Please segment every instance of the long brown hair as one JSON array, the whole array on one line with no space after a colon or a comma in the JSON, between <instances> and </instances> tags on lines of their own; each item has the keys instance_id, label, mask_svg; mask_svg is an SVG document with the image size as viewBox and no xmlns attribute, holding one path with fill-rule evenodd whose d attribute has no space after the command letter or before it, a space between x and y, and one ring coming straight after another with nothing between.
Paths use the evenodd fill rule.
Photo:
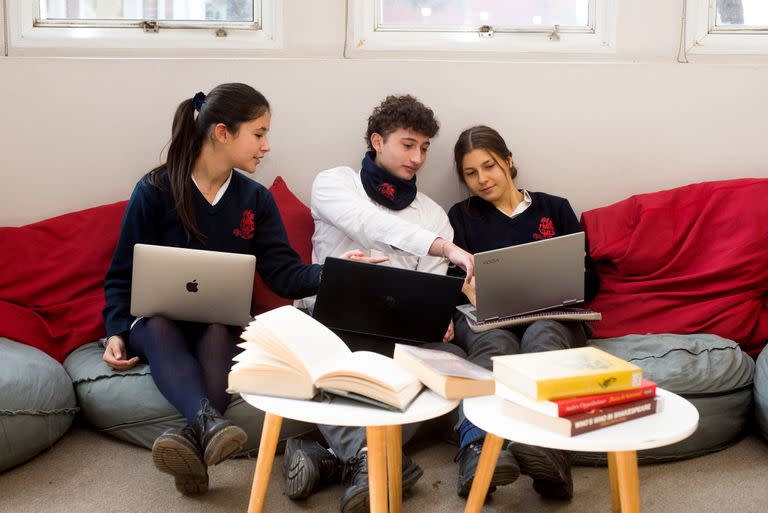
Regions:
<instances>
[{"instance_id":1,"label":"long brown hair","mask_svg":"<svg viewBox=\"0 0 768 513\"><path fill-rule=\"evenodd\" d=\"M513 180L517 175L517 170L512 161L512 153L508 148L505 141L497 131L485 125L478 125L463 131L459 136L454 147L454 155L455 169L460 182L464 183L463 166L463 160L466 155L474 150L479 149L486 150L497 164L503 169L505 167L499 161L497 157L500 157L509 163L510 171L510 176Z\"/></svg>"},{"instance_id":2,"label":"long brown hair","mask_svg":"<svg viewBox=\"0 0 768 513\"><path fill-rule=\"evenodd\" d=\"M172 122L172 134L167 156L166 162L148 172L143 179L157 187L164 188L159 177L164 170L168 173L170 189L177 213L183 225L188 238L194 237L204 242L205 238L196 225L192 203L193 184L191 178L192 171L201 151L205 137L212 137L212 127L220 123L224 124L231 133L236 134L242 123L256 119L270 110L269 103L263 95L250 86L240 83L224 83L212 89L207 96L198 93L195 97L182 101L177 108ZM195 118L195 110L199 111Z\"/></svg>"},{"instance_id":3,"label":"long brown hair","mask_svg":"<svg viewBox=\"0 0 768 513\"><path fill-rule=\"evenodd\" d=\"M478 125L463 131L459 136L454 147L454 160L456 173L460 182L465 185L463 169L463 160L466 155L474 150L479 149L487 151L491 157L503 170L505 166L499 161L499 157L503 159L508 163L510 178L514 179L517 175L517 170L512 160L512 154L501 135L494 129L484 125ZM474 216L476 212L471 207L471 196L461 203L467 213Z\"/></svg>"}]
</instances>

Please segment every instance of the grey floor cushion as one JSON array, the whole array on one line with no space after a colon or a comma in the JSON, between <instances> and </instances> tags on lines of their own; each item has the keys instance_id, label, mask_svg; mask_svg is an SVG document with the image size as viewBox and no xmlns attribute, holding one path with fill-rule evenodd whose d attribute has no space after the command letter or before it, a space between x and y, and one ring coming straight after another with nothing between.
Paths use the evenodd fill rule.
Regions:
<instances>
[{"instance_id":1,"label":"grey floor cushion","mask_svg":"<svg viewBox=\"0 0 768 513\"><path fill-rule=\"evenodd\" d=\"M82 346L70 354L64 362L64 366L71 377L83 417L95 428L105 433L146 448L151 448L155 439L167 428L184 426L185 421L179 412L163 397L155 385L148 365L140 364L125 372L117 372L102 362L103 346L97 341ZM249 438L243 451L251 451L258 448L265 414L254 408L237 396L233 396L233 400L225 413L226 417L245 430ZM306 433L315 429L314 425L283 419L281 439Z\"/></svg>"},{"instance_id":2,"label":"grey floor cushion","mask_svg":"<svg viewBox=\"0 0 768 513\"><path fill-rule=\"evenodd\" d=\"M36 348L0 337L0 472L24 462L53 445L70 427L77 411L73 386L63 367L57 361Z\"/></svg>"},{"instance_id":3,"label":"grey floor cushion","mask_svg":"<svg viewBox=\"0 0 768 513\"><path fill-rule=\"evenodd\" d=\"M740 439L749 426L752 415L753 383L755 364L751 357L742 351L735 342L713 335L687 335L659 334L655 335L632 335L610 339L591 340L589 344L636 364L643 369L644 377L653 381L658 385L687 399L698 409L700 416L699 425L695 433L683 441L668 446L638 452L638 459L642 462L658 462L692 457L723 449ZM574 456L578 464L605 463L605 454L591 453L579 453Z\"/></svg>"},{"instance_id":4,"label":"grey floor cushion","mask_svg":"<svg viewBox=\"0 0 768 513\"><path fill-rule=\"evenodd\" d=\"M764 348L757 359L754 382L755 413L756 417L757 425L765 438L768 439L768 349Z\"/></svg>"}]
</instances>

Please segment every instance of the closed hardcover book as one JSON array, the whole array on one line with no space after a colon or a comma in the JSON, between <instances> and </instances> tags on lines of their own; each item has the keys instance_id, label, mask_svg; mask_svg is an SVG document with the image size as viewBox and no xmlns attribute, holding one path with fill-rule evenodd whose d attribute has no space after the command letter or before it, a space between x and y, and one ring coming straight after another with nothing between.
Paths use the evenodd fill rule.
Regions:
<instances>
[{"instance_id":1,"label":"closed hardcover book","mask_svg":"<svg viewBox=\"0 0 768 513\"><path fill-rule=\"evenodd\" d=\"M640 387L642 379L642 370L635 365L594 347L579 348L493 357L493 372L495 380L536 400L549 400L626 390Z\"/></svg>"},{"instance_id":2,"label":"closed hardcover book","mask_svg":"<svg viewBox=\"0 0 768 513\"><path fill-rule=\"evenodd\" d=\"M660 412L662 408L662 397L654 397L631 402L588 411L565 417L557 417L548 415L507 400L502 401L502 414L566 436L575 436Z\"/></svg>"},{"instance_id":3,"label":"closed hardcover book","mask_svg":"<svg viewBox=\"0 0 768 513\"><path fill-rule=\"evenodd\" d=\"M450 399L460 399L477 396L490 395L494 393L495 384L492 372L450 352L401 344L396 344L393 359L418 378L424 385L443 397Z\"/></svg>"},{"instance_id":4,"label":"closed hardcover book","mask_svg":"<svg viewBox=\"0 0 768 513\"><path fill-rule=\"evenodd\" d=\"M599 408L650 398L656 396L656 383L643 379L640 387L635 389L562 399L548 400L535 400L497 381L495 392L498 396L526 407L551 416L562 417Z\"/></svg>"}]
</instances>

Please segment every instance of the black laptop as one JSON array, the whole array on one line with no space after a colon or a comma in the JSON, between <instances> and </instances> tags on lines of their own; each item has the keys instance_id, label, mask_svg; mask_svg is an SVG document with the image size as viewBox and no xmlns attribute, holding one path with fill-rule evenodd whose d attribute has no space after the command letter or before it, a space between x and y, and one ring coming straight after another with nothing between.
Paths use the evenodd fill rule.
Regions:
<instances>
[{"instance_id":1,"label":"black laptop","mask_svg":"<svg viewBox=\"0 0 768 513\"><path fill-rule=\"evenodd\" d=\"M441 342L450 322L460 295L463 280L459 278L329 257L325 261L322 279L313 312L313 317L326 326L337 331L356 333L415 343Z\"/></svg>"}]
</instances>

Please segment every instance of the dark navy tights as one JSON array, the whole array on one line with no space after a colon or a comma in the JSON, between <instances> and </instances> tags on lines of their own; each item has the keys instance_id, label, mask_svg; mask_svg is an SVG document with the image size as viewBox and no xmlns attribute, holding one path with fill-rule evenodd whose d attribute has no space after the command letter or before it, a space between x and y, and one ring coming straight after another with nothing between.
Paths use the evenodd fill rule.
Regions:
<instances>
[{"instance_id":1,"label":"dark navy tights","mask_svg":"<svg viewBox=\"0 0 768 513\"><path fill-rule=\"evenodd\" d=\"M203 399L207 398L215 409L223 414L232 398L226 393L228 373L232 365L232 358L239 350L236 346L242 329L218 324L205 324L175 321L156 316L140 319L131 330L127 345L130 356L138 356L149 365L154 382L165 398L183 414L191 426Z\"/></svg>"}]
</instances>

